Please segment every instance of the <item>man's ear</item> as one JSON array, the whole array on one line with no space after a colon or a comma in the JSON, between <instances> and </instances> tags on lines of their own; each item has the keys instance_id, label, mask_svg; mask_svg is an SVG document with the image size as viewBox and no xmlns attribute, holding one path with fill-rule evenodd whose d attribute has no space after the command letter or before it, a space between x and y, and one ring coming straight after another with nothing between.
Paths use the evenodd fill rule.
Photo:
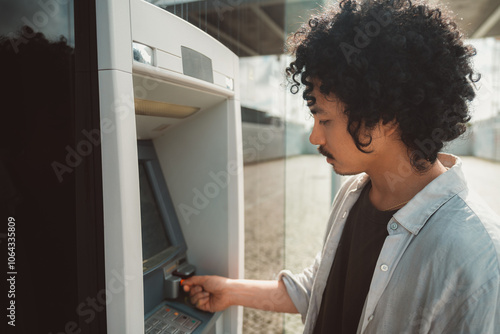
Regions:
<instances>
[{"instance_id":1,"label":"man's ear","mask_svg":"<svg viewBox=\"0 0 500 334\"><path fill-rule=\"evenodd\" d=\"M379 121L379 128L381 135L385 136L386 137L391 137L395 135L399 135L399 124L395 119L392 120L384 123L383 119Z\"/></svg>"}]
</instances>

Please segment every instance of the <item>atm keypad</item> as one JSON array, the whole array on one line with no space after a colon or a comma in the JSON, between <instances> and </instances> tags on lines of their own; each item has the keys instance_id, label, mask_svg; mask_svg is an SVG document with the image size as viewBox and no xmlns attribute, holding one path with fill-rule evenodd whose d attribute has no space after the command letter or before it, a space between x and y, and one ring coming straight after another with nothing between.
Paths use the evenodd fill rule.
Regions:
<instances>
[{"instance_id":1,"label":"atm keypad","mask_svg":"<svg viewBox=\"0 0 500 334\"><path fill-rule=\"evenodd\" d=\"M163 307L145 321L145 334L187 334L191 333L199 326L201 322L185 314L170 307L167 306Z\"/></svg>"}]
</instances>

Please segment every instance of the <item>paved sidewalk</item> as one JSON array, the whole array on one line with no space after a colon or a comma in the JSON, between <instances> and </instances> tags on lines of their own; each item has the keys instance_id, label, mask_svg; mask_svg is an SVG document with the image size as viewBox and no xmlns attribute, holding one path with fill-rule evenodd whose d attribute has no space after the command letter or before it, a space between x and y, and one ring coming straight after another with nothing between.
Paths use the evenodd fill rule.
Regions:
<instances>
[{"instance_id":1,"label":"paved sidewalk","mask_svg":"<svg viewBox=\"0 0 500 334\"><path fill-rule=\"evenodd\" d=\"M245 166L245 277L251 279L274 279L283 267L298 273L310 265L315 255L321 248L325 228L331 202L331 182L332 168L325 162L325 158L319 155L305 155L259 163ZM244 308L243 334L253 334L302 333L303 327L299 314L287 315Z\"/></svg>"},{"instance_id":2,"label":"paved sidewalk","mask_svg":"<svg viewBox=\"0 0 500 334\"><path fill-rule=\"evenodd\" d=\"M284 193L285 171L285 160L281 159L244 166L245 207L245 279L274 279L277 273L283 268L284 232ZM253 309L245 308L243 322L243 334L275 334L283 332L283 315L278 313L266 312Z\"/></svg>"}]
</instances>

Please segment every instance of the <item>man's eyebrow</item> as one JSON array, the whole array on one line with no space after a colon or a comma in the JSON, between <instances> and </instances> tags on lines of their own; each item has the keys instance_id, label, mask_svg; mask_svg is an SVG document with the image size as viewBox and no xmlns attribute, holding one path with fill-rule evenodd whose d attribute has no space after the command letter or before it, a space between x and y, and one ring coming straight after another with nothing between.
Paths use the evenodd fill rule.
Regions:
<instances>
[{"instance_id":1,"label":"man's eyebrow","mask_svg":"<svg viewBox=\"0 0 500 334\"><path fill-rule=\"evenodd\" d=\"M322 115L326 114L325 110L324 110L321 108L317 106L314 106L310 108L310 112L314 115L319 114L317 115Z\"/></svg>"}]
</instances>

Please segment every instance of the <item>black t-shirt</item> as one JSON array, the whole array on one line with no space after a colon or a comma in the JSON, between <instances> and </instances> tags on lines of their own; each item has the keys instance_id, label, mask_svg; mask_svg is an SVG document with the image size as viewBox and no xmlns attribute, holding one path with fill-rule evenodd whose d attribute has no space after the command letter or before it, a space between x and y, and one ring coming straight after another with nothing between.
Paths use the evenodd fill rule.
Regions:
<instances>
[{"instance_id":1,"label":"black t-shirt","mask_svg":"<svg viewBox=\"0 0 500 334\"><path fill-rule=\"evenodd\" d=\"M371 181L362 190L359 198L352 208L346 221L345 225L324 292L320 309L313 334L347 334L356 333L365 300L368 293L375 266L383 244L388 234L387 225L392 216L397 210L391 211L378 211L369 200L369 191L371 187Z\"/></svg>"}]
</instances>

